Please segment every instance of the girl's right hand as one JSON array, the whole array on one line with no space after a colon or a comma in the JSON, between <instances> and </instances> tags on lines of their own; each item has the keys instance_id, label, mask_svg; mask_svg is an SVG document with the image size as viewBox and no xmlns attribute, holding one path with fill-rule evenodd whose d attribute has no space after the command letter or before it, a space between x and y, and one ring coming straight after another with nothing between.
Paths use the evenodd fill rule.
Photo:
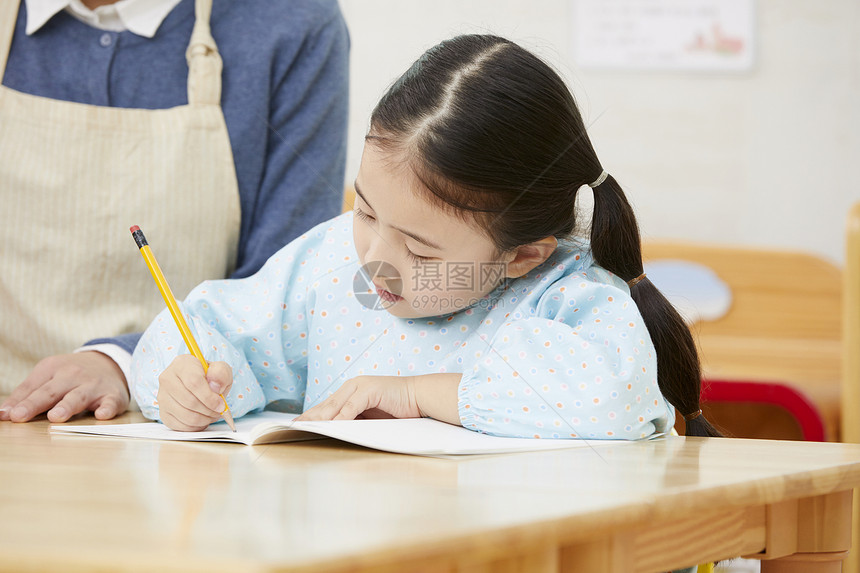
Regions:
<instances>
[{"instance_id":1,"label":"girl's right hand","mask_svg":"<svg viewBox=\"0 0 860 573\"><path fill-rule=\"evenodd\" d=\"M162 422L171 429L182 431L200 431L219 419L225 408L225 403L219 394L227 394L233 382L231 366L224 362L214 362L209 365L208 372L204 374L203 366L193 355L179 355L159 376L159 386L157 397Z\"/></svg>"}]
</instances>

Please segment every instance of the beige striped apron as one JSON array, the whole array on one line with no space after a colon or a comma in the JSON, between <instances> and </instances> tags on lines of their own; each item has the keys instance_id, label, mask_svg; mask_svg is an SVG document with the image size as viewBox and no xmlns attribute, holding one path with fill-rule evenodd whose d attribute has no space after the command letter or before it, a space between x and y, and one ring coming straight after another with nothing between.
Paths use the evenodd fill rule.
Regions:
<instances>
[{"instance_id":1,"label":"beige striped apron","mask_svg":"<svg viewBox=\"0 0 860 573\"><path fill-rule=\"evenodd\" d=\"M164 304L128 230L135 223L142 228L177 298L182 298L203 279L225 277L234 269L240 222L238 189L230 143L220 104L222 63L209 28L211 0L196 0L196 21L188 49L188 105L162 110L121 109L66 102L28 95L0 86L0 393L9 393L42 357L71 351L89 339L143 330ZM4 71L15 26L18 1L0 0L0 79Z\"/></svg>"}]
</instances>

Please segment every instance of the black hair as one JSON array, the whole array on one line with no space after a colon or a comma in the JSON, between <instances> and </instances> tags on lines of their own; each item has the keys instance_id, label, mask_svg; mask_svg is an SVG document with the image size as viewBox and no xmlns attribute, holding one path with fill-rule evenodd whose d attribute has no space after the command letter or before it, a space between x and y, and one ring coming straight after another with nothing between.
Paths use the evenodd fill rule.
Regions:
<instances>
[{"instance_id":1,"label":"black hair","mask_svg":"<svg viewBox=\"0 0 860 573\"><path fill-rule=\"evenodd\" d=\"M561 77L539 58L511 41L492 35L463 35L441 43L424 53L390 88L372 112L368 142L399 153L417 177L430 200L456 214L476 219L500 253L549 237L567 238L577 230L576 197L579 188L596 180L603 172L574 99ZM695 344L687 325L658 289L645 278L630 288L657 352L658 383L662 394L685 416L699 411L701 371ZM641 275L643 271L639 230L635 216L618 182L611 175L595 188L590 247L596 263L627 282ZM702 415L686 422L686 435L716 436L720 435Z\"/></svg>"}]
</instances>

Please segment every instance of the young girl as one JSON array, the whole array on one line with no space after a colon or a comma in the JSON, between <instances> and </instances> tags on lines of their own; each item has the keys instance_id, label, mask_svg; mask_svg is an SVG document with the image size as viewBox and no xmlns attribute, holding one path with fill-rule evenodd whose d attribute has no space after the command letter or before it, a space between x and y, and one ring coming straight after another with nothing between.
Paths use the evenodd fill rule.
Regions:
<instances>
[{"instance_id":1,"label":"young girl","mask_svg":"<svg viewBox=\"0 0 860 573\"><path fill-rule=\"evenodd\" d=\"M636 439L671 430L675 406L686 419L688 435L719 435L700 414L700 368L691 334L680 317L643 273L637 222L618 182L601 168L570 91L556 73L534 55L508 40L483 34L456 37L428 50L390 89L374 110L357 180L355 211L321 224L280 250L257 274L246 279L204 282L184 300L184 311L210 367L207 375L186 349L170 315L163 311L144 335L133 356L131 389L144 414L178 430L199 430L220 417L223 391L235 418L275 401L308 419L428 416L481 432L517 437ZM590 241L577 240L576 193L586 183L595 191Z\"/></svg>"}]
</instances>

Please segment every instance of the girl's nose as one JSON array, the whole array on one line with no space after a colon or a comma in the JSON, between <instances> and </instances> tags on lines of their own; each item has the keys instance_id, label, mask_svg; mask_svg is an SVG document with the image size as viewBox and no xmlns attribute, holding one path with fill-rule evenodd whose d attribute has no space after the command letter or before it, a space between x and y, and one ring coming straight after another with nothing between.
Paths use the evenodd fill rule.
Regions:
<instances>
[{"instance_id":1,"label":"girl's nose","mask_svg":"<svg viewBox=\"0 0 860 573\"><path fill-rule=\"evenodd\" d=\"M386 262L385 252L386 254L388 247L383 238L377 235L375 235L370 241L365 258L365 263L374 262Z\"/></svg>"}]
</instances>

